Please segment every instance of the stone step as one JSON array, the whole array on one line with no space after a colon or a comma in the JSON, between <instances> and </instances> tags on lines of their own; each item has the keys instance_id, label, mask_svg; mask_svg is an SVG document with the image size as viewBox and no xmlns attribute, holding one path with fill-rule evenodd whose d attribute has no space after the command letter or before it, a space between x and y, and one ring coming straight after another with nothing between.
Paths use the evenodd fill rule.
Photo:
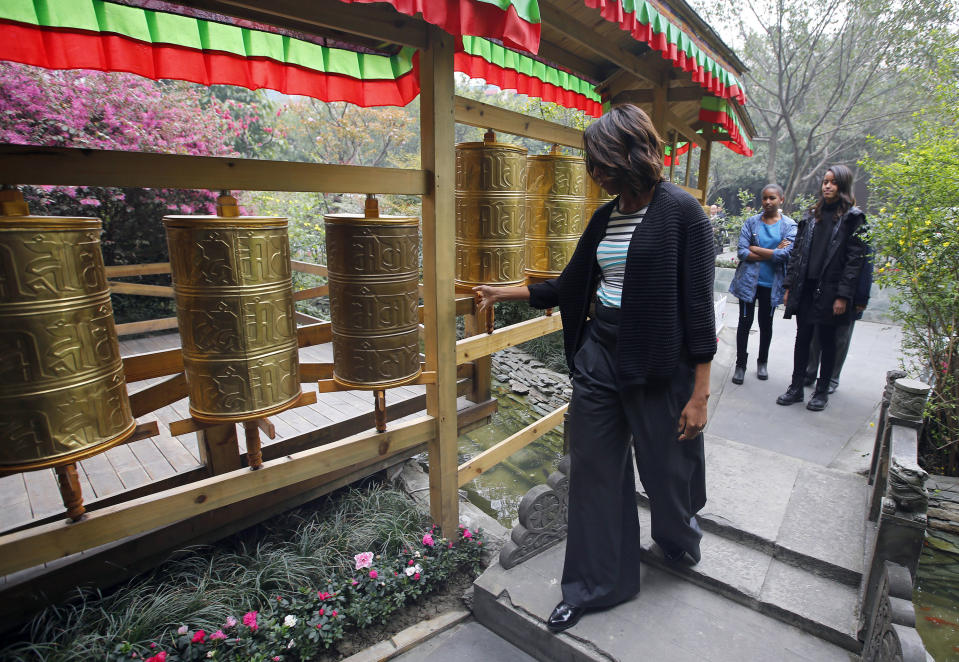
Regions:
<instances>
[{"instance_id":1,"label":"stone step","mask_svg":"<svg viewBox=\"0 0 959 662\"><path fill-rule=\"evenodd\" d=\"M639 507L643 561L678 575L698 585L721 594L745 606L799 628L853 652L859 652L860 646L857 635L858 585L848 585L822 574L819 567L810 570L803 563L793 564L794 559L780 559L748 544L706 530L701 542L702 560L695 566L666 562L659 548L652 542L649 510Z\"/></svg>"},{"instance_id":2,"label":"stone step","mask_svg":"<svg viewBox=\"0 0 959 662\"><path fill-rule=\"evenodd\" d=\"M849 662L852 646L845 634L822 640L823 620L852 621L855 596L850 601L844 592L853 590L808 573L795 577L769 559L757 558L758 551L739 545L744 561L736 567L742 568L752 562L752 575L739 580L719 572L737 552L728 540L707 533L703 565L708 571L694 575L687 569L662 570L663 561L647 546L641 570L642 591L635 599L609 610L587 613L576 626L557 636L545 628L545 621L561 597L560 578L566 545L562 543L507 571L495 562L474 582L473 613L477 621L537 659L552 662L667 660L674 662L694 661L793 660ZM798 614L782 603L793 601L789 591L806 591ZM829 613L808 592L823 588L828 590L820 597L833 600ZM828 588L840 586L839 599ZM832 642L840 638L845 647Z\"/></svg>"},{"instance_id":3,"label":"stone step","mask_svg":"<svg viewBox=\"0 0 959 662\"><path fill-rule=\"evenodd\" d=\"M863 569L863 551L866 545L865 508L868 495L865 477L809 463L777 453L707 435L706 454L708 502L697 517L703 530L759 551L766 555L850 586L860 586ZM642 508L648 505L647 497L637 477L637 502Z\"/></svg>"}]
</instances>

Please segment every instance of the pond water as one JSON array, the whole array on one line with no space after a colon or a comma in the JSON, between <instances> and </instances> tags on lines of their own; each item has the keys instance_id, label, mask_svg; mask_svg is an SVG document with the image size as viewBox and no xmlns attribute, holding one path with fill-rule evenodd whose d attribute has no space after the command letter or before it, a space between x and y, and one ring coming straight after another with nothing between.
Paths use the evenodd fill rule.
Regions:
<instances>
[{"instance_id":1,"label":"pond water","mask_svg":"<svg viewBox=\"0 0 959 662\"><path fill-rule=\"evenodd\" d=\"M519 502L529 489L545 482L561 458L563 450L563 426L559 426L522 449L464 486L468 499L506 527L511 528L518 512ZM460 436L458 441L459 463L463 463L539 419L544 414L533 411L524 397L511 393L509 386L492 380L492 396L498 399L499 410L492 417L491 424Z\"/></svg>"},{"instance_id":2,"label":"pond water","mask_svg":"<svg viewBox=\"0 0 959 662\"><path fill-rule=\"evenodd\" d=\"M959 536L929 528L917 573L917 579L913 599L916 611L916 625L927 650L937 662L959 661Z\"/></svg>"}]
</instances>

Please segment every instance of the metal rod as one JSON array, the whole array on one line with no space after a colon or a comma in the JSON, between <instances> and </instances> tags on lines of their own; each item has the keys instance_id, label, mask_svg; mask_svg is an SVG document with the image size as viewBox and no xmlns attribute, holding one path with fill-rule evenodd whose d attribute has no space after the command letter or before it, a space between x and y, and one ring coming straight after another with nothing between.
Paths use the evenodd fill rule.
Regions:
<instances>
[{"instance_id":1,"label":"metal rod","mask_svg":"<svg viewBox=\"0 0 959 662\"><path fill-rule=\"evenodd\" d=\"M64 504L67 509L67 514L70 519L77 522L82 517L85 512L81 489L79 482L76 463L71 464L55 467L55 471L62 499Z\"/></svg>"},{"instance_id":2,"label":"metal rod","mask_svg":"<svg viewBox=\"0 0 959 662\"><path fill-rule=\"evenodd\" d=\"M374 416L375 425L377 432L385 432L387 428L387 416L385 398L385 389L374 390L375 401Z\"/></svg>"},{"instance_id":3,"label":"metal rod","mask_svg":"<svg viewBox=\"0 0 959 662\"><path fill-rule=\"evenodd\" d=\"M259 434L259 426L256 420L250 420L243 423L245 434L248 461L251 470L256 470L260 468L263 462L261 444Z\"/></svg>"}]
</instances>

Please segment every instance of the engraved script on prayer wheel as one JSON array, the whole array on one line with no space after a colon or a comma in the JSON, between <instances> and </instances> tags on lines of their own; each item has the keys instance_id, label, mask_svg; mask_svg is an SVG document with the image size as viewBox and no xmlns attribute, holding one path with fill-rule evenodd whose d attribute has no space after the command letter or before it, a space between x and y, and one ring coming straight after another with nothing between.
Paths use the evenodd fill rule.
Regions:
<instances>
[{"instance_id":1,"label":"engraved script on prayer wheel","mask_svg":"<svg viewBox=\"0 0 959 662\"><path fill-rule=\"evenodd\" d=\"M127 440L136 427L130 408L99 239L101 224L98 219L31 216L23 204L24 215L0 215L0 418L0 472L32 470L75 463Z\"/></svg>"},{"instance_id":2,"label":"engraved script on prayer wheel","mask_svg":"<svg viewBox=\"0 0 959 662\"><path fill-rule=\"evenodd\" d=\"M494 142L495 138L490 131L483 142L461 143L456 146L456 255L455 284L463 289L482 284L512 285L522 283L524 279L524 246L526 229L525 212L525 198L527 167L526 148Z\"/></svg>"},{"instance_id":3,"label":"engraved script on prayer wheel","mask_svg":"<svg viewBox=\"0 0 959 662\"><path fill-rule=\"evenodd\" d=\"M560 274L570 259L584 228L584 214L586 198L586 173L585 162L582 158L555 153L529 157L528 164L526 207L527 227L526 237L525 272L530 277L548 278Z\"/></svg>"},{"instance_id":4,"label":"engraved script on prayer wheel","mask_svg":"<svg viewBox=\"0 0 959 662\"><path fill-rule=\"evenodd\" d=\"M209 422L244 421L267 416L293 406L300 396L298 349L286 218L218 215L214 216L168 216L163 219L166 228L191 416Z\"/></svg>"},{"instance_id":5,"label":"engraved script on prayer wheel","mask_svg":"<svg viewBox=\"0 0 959 662\"><path fill-rule=\"evenodd\" d=\"M591 177L586 176L586 199L583 226L583 230L595 211L601 206L614 198L610 195Z\"/></svg>"},{"instance_id":6,"label":"engraved script on prayer wheel","mask_svg":"<svg viewBox=\"0 0 959 662\"><path fill-rule=\"evenodd\" d=\"M416 380L421 372L419 348L418 310L419 238L417 217L379 216L375 198L367 199L366 215L332 214L324 216L325 226L334 366L332 379L349 388L373 390L399 386Z\"/></svg>"}]
</instances>

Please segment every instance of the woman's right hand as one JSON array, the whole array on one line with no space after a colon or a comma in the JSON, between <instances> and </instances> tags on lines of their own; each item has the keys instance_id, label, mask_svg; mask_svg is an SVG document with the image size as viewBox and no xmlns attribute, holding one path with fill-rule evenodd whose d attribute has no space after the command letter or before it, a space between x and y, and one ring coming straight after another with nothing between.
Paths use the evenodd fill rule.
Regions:
<instances>
[{"instance_id":1,"label":"woman's right hand","mask_svg":"<svg viewBox=\"0 0 959 662\"><path fill-rule=\"evenodd\" d=\"M487 285L481 285L473 288L474 295L476 299L476 310L479 314L497 302L503 299L503 295L502 290L507 288Z\"/></svg>"}]
</instances>

